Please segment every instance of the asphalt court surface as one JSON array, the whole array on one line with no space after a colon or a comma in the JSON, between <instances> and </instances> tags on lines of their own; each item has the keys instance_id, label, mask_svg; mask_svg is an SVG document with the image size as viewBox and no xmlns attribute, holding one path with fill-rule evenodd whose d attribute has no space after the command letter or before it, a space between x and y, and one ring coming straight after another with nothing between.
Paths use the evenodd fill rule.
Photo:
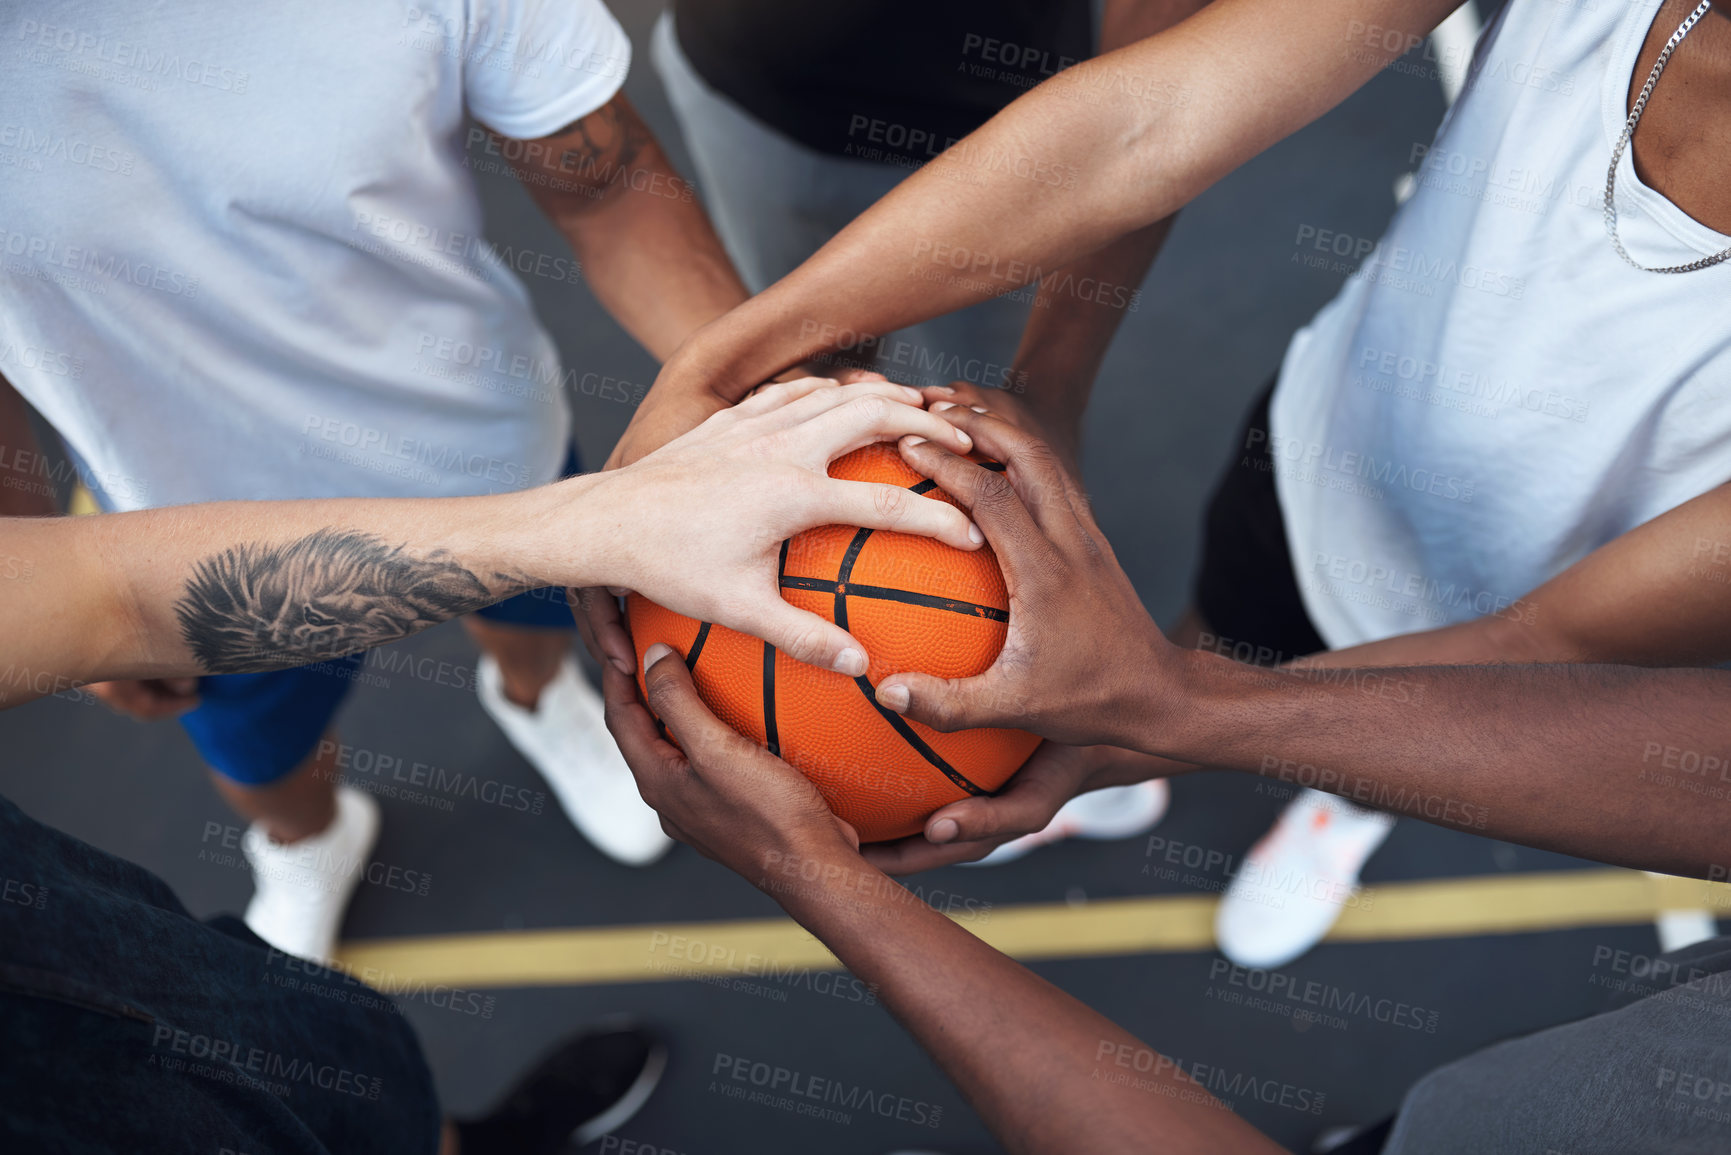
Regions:
<instances>
[{"instance_id":1,"label":"asphalt court surface","mask_svg":"<svg viewBox=\"0 0 1731 1155\"><path fill-rule=\"evenodd\" d=\"M516 808L545 788L474 701L474 649L453 624L370 656L340 722L354 781L376 792L386 819L375 859L417 876L414 889L363 884L345 926L350 963L421 992L405 999L451 1111L480 1109L557 1036L606 1014L629 1010L664 1027L674 1046L665 1085L622 1135L686 1155L880 1153L907 1147L964 1155L998 1150L974 1115L862 985L828 968L822 951L747 884L683 847L646 871L614 865L584 843L548 795L539 811ZM1281 990L1233 971L1205 944L1209 902L1285 801L1278 785L1214 774L1174 780L1172 811L1149 840L1058 845L1001 868L939 870L912 880L922 896L1168 1054L1264 1092L1232 1100L1247 1119L1296 1149L1329 1123L1379 1119L1425 1070L1498 1039L1587 1013L1657 949L1649 911L1701 891L1405 820L1365 871L1373 903L1346 911L1340 935L1281 973ZM1246 406L1277 366L1287 339L1341 284L1344 273L1307 267L1295 239L1304 226L1374 239L1393 210L1392 188L1443 113L1435 78L1391 69L1319 123L1233 174L1186 210L1112 351L1088 416L1085 472L1102 525L1152 612L1169 624L1185 603L1203 502L1224 463ZM199 915L242 909L251 887L232 837L240 825L217 798L178 726L137 724L75 701L47 700L0 717L0 789L33 815L156 870ZM657 368L598 308L585 286L532 280L529 287L569 366L645 387ZM844 1124L730 1097L716 1071L742 1059L863 1088L878 1103L908 1104L903 1120L855 1110ZM509 179L483 175L492 240L557 254L561 242ZM657 4L613 2L639 50L627 91L689 172L644 46ZM587 461L602 460L631 410L599 394L576 396L577 434ZM1332 1012L1305 1015L1291 990L1331 990ZM432 993L435 980L478 996L456 1000Z\"/></svg>"}]
</instances>

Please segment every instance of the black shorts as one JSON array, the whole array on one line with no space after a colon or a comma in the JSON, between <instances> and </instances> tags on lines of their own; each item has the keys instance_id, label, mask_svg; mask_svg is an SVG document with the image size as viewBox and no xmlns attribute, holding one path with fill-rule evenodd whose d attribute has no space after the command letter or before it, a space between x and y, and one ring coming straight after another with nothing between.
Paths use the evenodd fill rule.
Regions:
<instances>
[{"instance_id":1,"label":"black shorts","mask_svg":"<svg viewBox=\"0 0 1731 1155\"><path fill-rule=\"evenodd\" d=\"M1233 457L1211 499L1205 517L1201 558L1193 599L1207 630L1201 647L1244 661L1273 665L1328 648L1306 613L1292 564L1274 481L1274 463L1267 434L1273 382L1261 394L1234 445Z\"/></svg>"}]
</instances>

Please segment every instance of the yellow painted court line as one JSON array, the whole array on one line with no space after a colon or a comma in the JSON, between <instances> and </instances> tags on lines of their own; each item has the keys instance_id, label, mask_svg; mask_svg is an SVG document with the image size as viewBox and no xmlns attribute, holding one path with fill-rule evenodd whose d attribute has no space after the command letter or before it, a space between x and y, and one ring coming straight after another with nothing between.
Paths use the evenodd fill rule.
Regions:
<instances>
[{"instance_id":1,"label":"yellow painted court line","mask_svg":"<svg viewBox=\"0 0 1731 1155\"><path fill-rule=\"evenodd\" d=\"M385 939L347 943L339 954L342 965L388 990L416 982L482 988L579 985L688 979L708 974L780 974L803 969L836 969L840 965L825 947L792 921L780 918ZM1373 942L1523 933L1586 927L1640 925L1667 908L1731 911L1731 888L1724 884L1606 869L1385 884L1371 887L1343 912L1328 941ZM1164 895L1092 901L1082 905L1036 904L999 907L960 922L989 944L1023 960L1098 957L1211 950L1213 943L1214 896Z\"/></svg>"},{"instance_id":2,"label":"yellow painted court line","mask_svg":"<svg viewBox=\"0 0 1731 1155\"><path fill-rule=\"evenodd\" d=\"M826 948L789 919L744 920L385 939L344 944L338 955L341 965L388 991L406 980L472 987L558 986L689 978L730 969L726 960L744 968L750 959L763 960L752 968L759 971L772 964L779 973L800 969L836 969L840 965ZM691 963L682 956L696 952L707 962Z\"/></svg>"},{"instance_id":3,"label":"yellow painted court line","mask_svg":"<svg viewBox=\"0 0 1731 1155\"><path fill-rule=\"evenodd\" d=\"M1568 872L1522 874L1395 884L1369 888L1370 904L1347 908L1329 936L1329 941L1377 941L1532 932L1592 926L1628 925L1649 922L1663 909L1726 907L1726 885L1674 877L1650 876L1641 872L1610 869Z\"/></svg>"}]
</instances>

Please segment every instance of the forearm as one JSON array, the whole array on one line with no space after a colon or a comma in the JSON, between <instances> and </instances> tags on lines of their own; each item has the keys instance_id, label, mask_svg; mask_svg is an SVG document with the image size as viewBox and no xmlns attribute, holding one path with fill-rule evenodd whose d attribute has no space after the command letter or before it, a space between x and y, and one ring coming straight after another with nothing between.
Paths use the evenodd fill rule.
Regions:
<instances>
[{"instance_id":1,"label":"forearm","mask_svg":"<svg viewBox=\"0 0 1731 1155\"><path fill-rule=\"evenodd\" d=\"M1408 666L1464 666L1509 663L1608 663L1661 666L1711 665L1731 657L1731 616L1723 593L1725 576L1731 573L1731 486L1720 486L1612 540L1533 591L1474 620L1307 656L1290 665L1303 677L1320 677L1321 671Z\"/></svg>"},{"instance_id":2,"label":"forearm","mask_svg":"<svg viewBox=\"0 0 1731 1155\"><path fill-rule=\"evenodd\" d=\"M1154 753L1315 787L1370 806L1527 845L1612 863L1698 877L1725 863L1724 806L1688 788L1691 775L1674 772L1684 752L1692 752L1697 786L1731 782L1731 673L1696 670L1643 670L1614 666L1403 667L1368 670L1263 671L1199 652L1184 655L1185 701L1151 702L1134 745Z\"/></svg>"},{"instance_id":3,"label":"forearm","mask_svg":"<svg viewBox=\"0 0 1731 1155\"><path fill-rule=\"evenodd\" d=\"M1731 604L1724 592L1731 575L1731 486L1723 484L1613 539L1531 592L1472 621L1383 640L1307 658L1305 664L1329 666L1376 666L1418 664L1476 664L1502 661L1571 663L1608 662L1634 665L1712 665L1731 659Z\"/></svg>"},{"instance_id":4,"label":"forearm","mask_svg":"<svg viewBox=\"0 0 1731 1155\"><path fill-rule=\"evenodd\" d=\"M671 362L662 377L727 381L730 385L761 380L845 341L844 334L882 334L1012 290L1157 218L1142 219L1127 156L1127 143L1149 114L1135 102L1106 103L1093 108L1051 90L1072 74L1101 64L1087 61L1041 86L905 181L847 227L797 270L722 320L700 332ZM1041 172L1074 174L1074 178L1039 183L992 171L988 161L1001 156L1036 159Z\"/></svg>"},{"instance_id":5,"label":"forearm","mask_svg":"<svg viewBox=\"0 0 1731 1155\"><path fill-rule=\"evenodd\" d=\"M1279 668L1277 672L1311 680L1327 679L1334 672L1421 666L1456 667L1510 664L1623 663L1633 665L1703 665L1731 656L1731 622L1718 606L1701 604L1716 597L1712 573L1691 555L1722 553L1731 559L1731 534L1715 523L1699 524L1691 517L1687 533L1667 542L1643 534L1640 540L1618 540L1527 596L1475 620L1305 656ZM1086 783L1089 790L1120 783L1109 772L1117 768L1146 775L1149 766L1127 762ZM1630 576L1623 562L1635 556L1651 580ZM1161 771L1172 775L1204 767L1175 762ZM1268 668L1243 666L1240 677L1256 681ZM1223 654L1205 634L1201 649Z\"/></svg>"},{"instance_id":6,"label":"forearm","mask_svg":"<svg viewBox=\"0 0 1731 1155\"><path fill-rule=\"evenodd\" d=\"M586 281L602 305L657 361L665 361L693 332L736 307L750 296L688 184L674 172L657 145L649 144L636 160L631 178L650 191L638 191L623 183L601 203L561 220L561 228L582 263Z\"/></svg>"},{"instance_id":7,"label":"forearm","mask_svg":"<svg viewBox=\"0 0 1731 1155\"><path fill-rule=\"evenodd\" d=\"M1007 386L1022 395L1034 417L1068 460L1075 460L1079 446L1081 419L1106 352L1126 314L1135 310L1140 285L1172 226L1172 217L1133 232L1105 248L1057 271L1037 292L1008 379Z\"/></svg>"},{"instance_id":8,"label":"forearm","mask_svg":"<svg viewBox=\"0 0 1731 1155\"><path fill-rule=\"evenodd\" d=\"M876 986L879 998L940 1065L1008 1150L1023 1155L1065 1155L1069 1152L1270 1152L1280 1150L1180 1073L1181 1063L1155 1053L1108 1019L1037 976L929 907L855 855L823 855L811 859L779 854L764 872L768 889L794 918L829 946L856 976ZM820 881L801 880L814 872Z\"/></svg>"},{"instance_id":9,"label":"forearm","mask_svg":"<svg viewBox=\"0 0 1731 1155\"><path fill-rule=\"evenodd\" d=\"M32 675L0 685L1 706L70 684L115 679L267 670L328 660L407 636L429 626L540 584L586 584L607 576L589 571L595 535L565 522L557 543L538 532L592 482L582 478L527 493L462 499L233 502L81 518L0 520L4 552L29 560L31 579L0 598L0 633L9 665Z\"/></svg>"},{"instance_id":10,"label":"forearm","mask_svg":"<svg viewBox=\"0 0 1731 1155\"><path fill-rule=\"evenodd\" d=\"M1332 651L1318 651L1277 667L1243 665L1235 667L1246 682L1296 672L1301 677L1318 677L1320 672L1423 665L1448 667L1516 662L1574 661L1579 659L1539 631L1529 628L1530 607L1518 602L1508 610L1507 620L1485 619L1390 638ZM1168 777L1199 770L1227 768L1163 757L1161 766L1134 761L1112 762L1085 782L1086 791L1147 779L1150 775ZM1232 642L1205 633L1198 645L1202 652L1226 657Z\"/></svg>"},{"instance_id":11,"label":"forearm","mask_svg":"<svg viewBox=\"0 0 1731 1155\"><path fill-rule=\"evenodd\" d=\"M1126 313L1135 311L1139 288L1176 219L1169 217L1123 236L1106 247L1058 269L1036 294L1012 367L1009 385L1023 396L1041 429L1056 440L1067 461L1079 457L1081 419L1104 357ZM1122 49L1171 28L1203 7L1201 0L1106 0L1101 14L1100 52Z\"/></svg>"},{"instance_id":12,"label":"forearm","mask_svg":"<svg viewBox=\"0 0 1731 1155\"><path fill-rule=\"evenodd\" d=\"M665 361L693 332L737 306L749 296L697 199L693 186L675 172L654 137L629 101L621 95L555 135L511 148L495 134L494 139L533 198L575 250L592 291L607 311L658 360Z\"/></svg>"},{"instance_id":13,"label":"forearm","mask_svg":"<svg viewBox=\"0 0 1731 1155\"><path fill-rule=\"evenodd\" d=\"M765 378L838 342L837 334L882 333L1003 293L1169 215L1240 163L1324 112L1369 78L1394 53L1359 48L1347 38L1354 21L1420 36L1445 14L1446 0L1331 0L1301 9L1243 0L1221 0L1160 35L1077 65L1038 86L892 191L787 278L698 335L669 367L669 373L736 382ZM1075 172L1075 184L1050 175Z\"/></svg>"}]
</instances>

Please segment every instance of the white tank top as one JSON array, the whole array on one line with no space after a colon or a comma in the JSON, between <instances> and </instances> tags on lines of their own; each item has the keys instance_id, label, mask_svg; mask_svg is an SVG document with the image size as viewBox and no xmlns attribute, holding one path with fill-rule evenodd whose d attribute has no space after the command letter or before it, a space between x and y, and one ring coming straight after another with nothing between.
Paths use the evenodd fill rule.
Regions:
<instances>
[{"instance_id":1,"label":"white tank top","mask_svg":"<svg viewBox=\"0 0 1731 1155\"><path fill-rule=\"evenodd\" d=\"M1602 201L1607 165L1624 121L1631 74L1660 0L1511 0L1479 43L1468 84L1418 165L1419 187L1343 289L1289 345L1272 405L1269 441L1296 574L1308 613L1329 646L1337 648L1494 614L1611 539L1731 478L1731 262L1687 274L1665 275L1633 269L1618 258L1603 227ZM1637 179L1626 150L1617 177L1618 230L1630 255L1646 267L1685 264L1731 245L1731 238L1704 227ZM1340 237L1301 228L1294 261L1340 260Z\"/></svg>"}]
</instances>

